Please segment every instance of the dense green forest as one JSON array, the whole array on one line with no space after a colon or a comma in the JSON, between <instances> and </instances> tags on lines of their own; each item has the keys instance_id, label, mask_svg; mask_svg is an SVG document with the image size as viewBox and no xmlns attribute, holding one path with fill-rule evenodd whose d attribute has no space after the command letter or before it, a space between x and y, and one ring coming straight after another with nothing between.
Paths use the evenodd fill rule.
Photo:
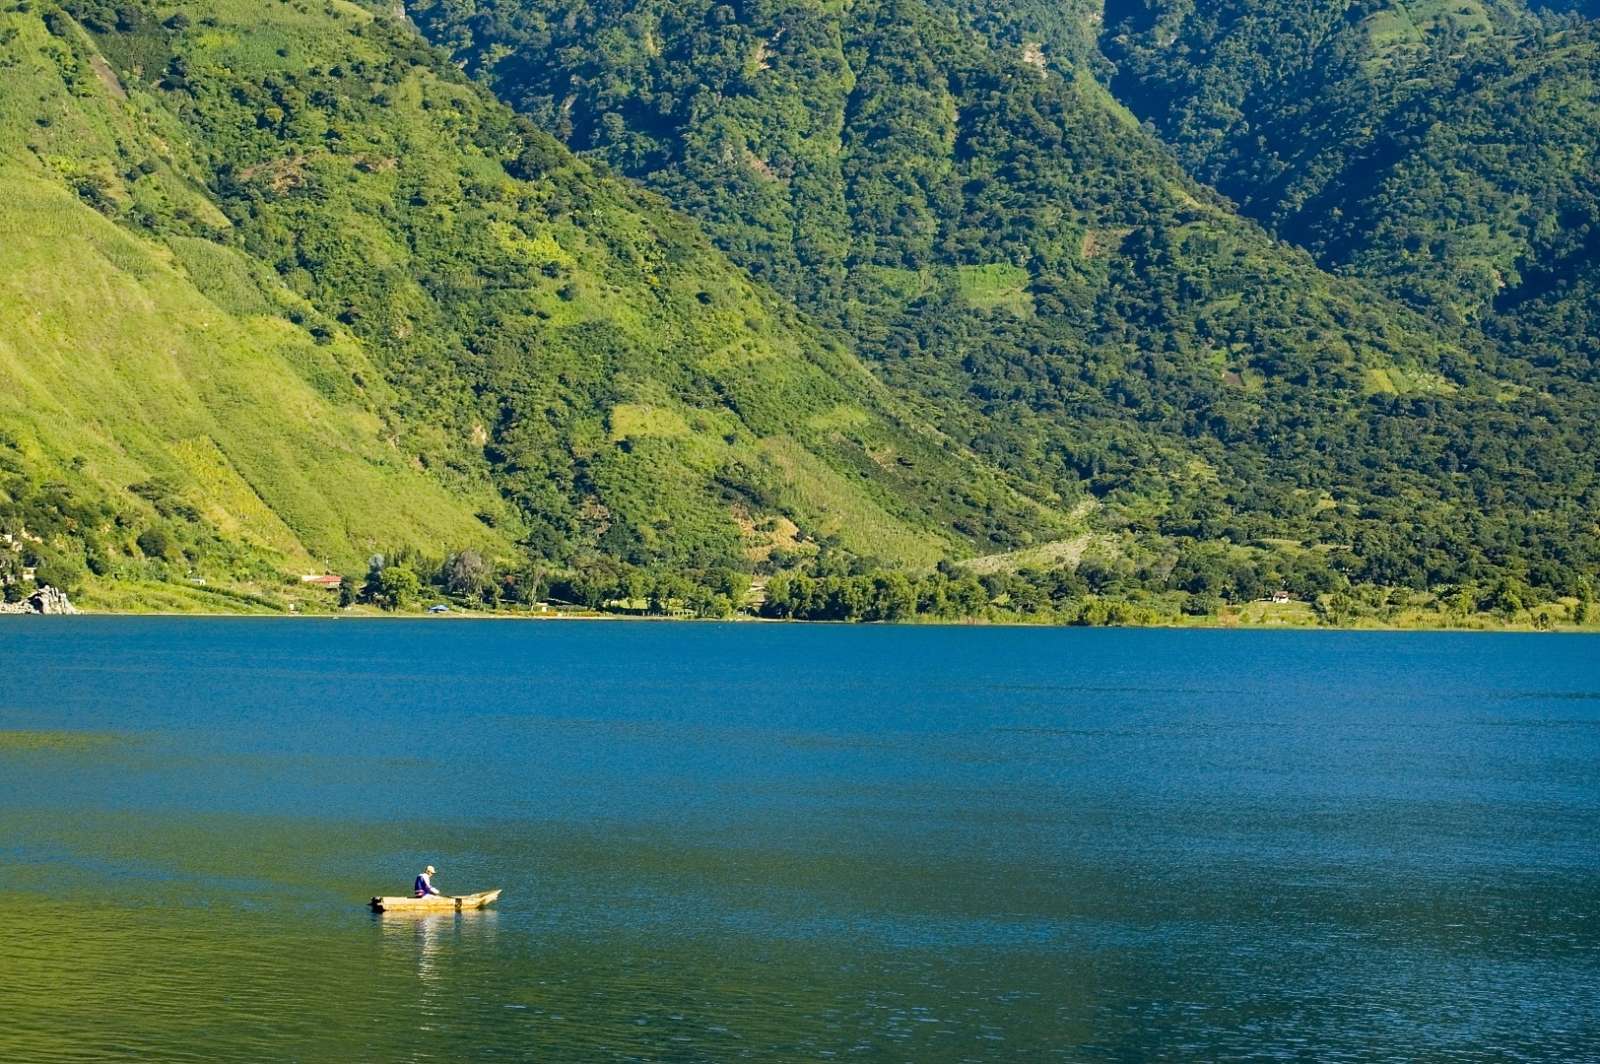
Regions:
<instances>
[{"instance_id":1,"label":"dense green forest","mask_svg":"<svg viewBox=\"0 0 1600 1064\"><path fill-rule=\"evenodd\" d=\"M1593 75L1600 57L1600 33L1593 22L1487 7L1286 2L1208 5L1204 17L1179 4L1131 9L1106 27L1108 52L1117 62L1113 86L1174 145L1191 170L1282 236L1310 249L1324 266L1368 277L1394 295L1450 323L1484 319L1542 297L1578 268L1594 266L1587 235L1595 220L1594 153L1600 145L1600 103Z\"/></svg>"},{"instance_id":2,"label":"dense green forest","mask_svg":"<svg viewBox=\"0 0 1600 1064\"><path fill-rule=\"evenodd\" d=\"M1285 591L1325 624L1433 614L1559 623L1584 619L1600 564L1597 528L1600 284L1595 167L1596 25L1561 5L1169 2L982 5L957 0L749 0L372 0L0 0L0 260L0 583L10 598L47 579L107 607L329 608L331 596L290 587L302 571L344 573L344 602L512 604L844 620L993 616L1075 623L1136 623L1206 616Z\"/></svg>"},{"instance_id":3,"label":"dense green forest","mask_svg":"<svg viewBox=\"0 0 1600 1064\"><path fill-rule=\"evenodd\" d=\"M921 403L942 428L1014 473L1067 497L1086 491L1104 528L1249 545L1285 540L1339 555L1353 579L1421 587L1491 579L1507 567L1555 590L1568 586L1596 563L1593 518L1597 449L1586 433L1597 399L1569 350L1558 372L1388 286L1335 275L1243 218L1171 162L1167 147L1135 123L1096 78L1096 63L1045 62L1027 47L1042 18L1031 4L986 15L904 0L852 4L554 0L421 0L411 14L501 95L584 154L641 180L702 220L729 255L850 339L896 389ZM1279 78L1346 13L1307 3L1303 20L1239 15L1254 27L1202 71L1241 98ZM1424 62L1427 47L1454 47L1526 13L1486 9L1465 29L1441 17L1440 35L1390 42L1386 62ZM1174 23L1228 21L1184 5L1140 7L1153 40ZM1132 14L1108 10L1105 34L1127 34ZM1255 38L1274 33L1282 57L1259 53ZM1172 79L1206 83L1175 61ZM1079 20L1063 18L1058 34L1082 33ZM1131 67L1131 47L1111 56Z\"/></svg>"}]
</instances>

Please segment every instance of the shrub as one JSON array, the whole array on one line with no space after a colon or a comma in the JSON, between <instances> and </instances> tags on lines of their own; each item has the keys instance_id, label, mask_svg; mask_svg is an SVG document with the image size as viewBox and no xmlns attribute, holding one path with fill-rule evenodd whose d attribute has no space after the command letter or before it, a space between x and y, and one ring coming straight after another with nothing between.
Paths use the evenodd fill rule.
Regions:
<instances>
[{"instance_id":1,"label":"shrub","mask_svg":"<svg viewBox=\"0 0 1600 1064\"><path fill-rule=\"evenodd\" d=\"M175 544L170 534L164 528L154 526L140 533L136 540L138 547L147 558L159 560L170 559L175 549Z\"/></svg>"}]
</instances>

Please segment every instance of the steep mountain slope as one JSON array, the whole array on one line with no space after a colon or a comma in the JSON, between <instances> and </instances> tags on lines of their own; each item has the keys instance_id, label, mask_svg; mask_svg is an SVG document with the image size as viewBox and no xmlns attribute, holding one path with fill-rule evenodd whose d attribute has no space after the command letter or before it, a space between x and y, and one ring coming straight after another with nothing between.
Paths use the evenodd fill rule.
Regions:
<instances>
[{"instance_id":1,"label":"steep mountain slope","mask_svg":"<svg viewBox=\"0 0 1600 1064\"><path fill-rule=\"evenodd\" d=\"M75 33L68 44L53 36L38 12L0 11L0 260L0 521L10 543L28 545L22 557L55 583L76 587L86 570L131 582L171 578L184 592L149 592L146 603L176 605L203 595L188 578L276 584L284 571L353 565L381 546L435 544L503 552L511 540L473 515L504 513L486 478L442 478L421 473L392 445L394 396L359 345L337 333L320 342L298 324L311 309L236 250L189 237L118 226L84 202L125 189L119 169L140 178L122 206L133 211L144 197L164 200L199 223L225 224L201 192L157 160L157 145L172 143L158 115L128 106L121 86ZM73 27L56 15L54 28L68 34Z\"/></svg>"},{"instance_id":2,"label":"steep mountain slope","mask_svg":"<svg viewBox=\"0 0 1600 1064\"><path fill-rule=\"evenodd\" d=\"M938 10L912 0L867 0L844 7L803 1L727 5L659 0L422 0L409 9L425 30L519 108L578 148L642 180L703 220L730 255L841 331L946 431L1066 498L1086 482L1109 524L1172 535L1252 541L1284 537L1352 551L1343 563L1360 578L1425 585L1488 574L1509 563L1561 582L1596 556L1586 511L1595 493L1594 452L1564 420L1592 396L1552 398L1502 376L1500 355L1470 334L1428 323L1363 285L1322 274L1308 257L1278 244L1184 175L1095 82L1068 63L1063 77L1027 48L988 48ZM1554 446L1528 439L1533 425L1566 441Z\"/></svg>"},{"instance_id":3,"label":"steep mountain slope","mask_svg":"<svg viewBox=\"0 0 1600 1064\"><path fill-rule=\"evenodd\" d=\"M1440 33L1382 38L1399 80L1373 77L1372 51L1348 50L1351 85L1392 87L1374 125L1405 136L1368 190L1328 176L1350 161L1319 157L1273 169L1277 200L1305 216L1336 192L1317 253L1354 276L1331 276L1198 182L1095 79L1092 6L959 11L997 44L922 0L758 1L736 7L695 0L418 0L408 14L526 114L519 116L470 81L388 1L0 0L0 583L13 593L23 565L117 604L182 604L210 594L269 607L285 574L397 551L417 566L469 548L488 554L523 594L552 566L579 599L642 598L636 565L737 596L736 570L812 567L817 579L775 583L774 611L797 616L897 616L1031 602L1079 618L1082 594L1134 586L1196 597L1195 608L1292 580L1308 596L1353 580L1439 590L1516 615L1529 582L1545 596L1577 589L1600 569L1592 325L1600 319L1581 127L1589 118L1586 28L1499 6L1440 8ZM1438 226L1410 193L1473 152L1527 179L1516 199L1458 195L1460 221ZM1338 238L1340 219L1362 210L1393 217L1394 234L1451 242L1482 222L1485 240L1446 253ZM1535 128L1497 154L1486 123L1498 98L1523 99ZM872 573L980 554L983 579ZM1428 99L1477 100L1475 125L1430 122ZM1197 170L1238 132L1230 125L1184 154ZM1270 76L1239 97L1240 115L1266 95ZM488 594L474 560L462 584ZM1523 51L1548 62L1529 79Z\"/></svg>"},{"instance_id":4,"label":"steep mountain slope","mask_svg":"<svg viewBox=\"0 0 1600 1064\"><path fill-rule=\"evenodd\" d=\"M383 6L75 1L0 9L0 145L4 176L0 351L12 525L34 537L53 532L50 551L113 574L159 576L153 554L216 578L262 577L317 560L349 568L376 548L514 550L564 565L600 557L638 564L744 567L754 525L791 520L803 536L885 561L927 564L944 556L1013 547L1060 533L1064 522L934 433L909 425L895 401L853 358L731 267L678 216L623 184L595 173L467 82ZM54 483L93 497L93 514L48 516Z\"/></svg>"},{"instance_id":5,"label":"steep mountain slope","mask_svg":"<svg viewBox=\"0 0 1600 1064\"><path fill-rule=\"evenodd\" d=\"M1115 67L1111 88L1142 118L1148 119L1191 169L1232 197L1252 186L1233 180L1252 146L1280 164L1314 170L1321 151L1339 149L1338 138L1361 138L1360 120L1422 88L1411 79L1449 62L1449 57L1525 28L1525 11L1512 0L1466 0L1460 4L1341 0L1221 0L1205 4L1189 0L1107 0L1100 44ZM1293 116L1305 123L1323 123L1329 135L1298 146L1281 122Z\"/></svg>"},{"instance_id":6,"label":"steep mountain slope","mask_svg":"<svg viewBox=\"0 0 1600 1064\"><path fill-rule=\"evenodd\" d=\"M1310 249L1322 263L1370 277L1415 306L1456 322L1489 313L1495 300L1520 303L1520 273L1571 255L1559 233L1582 227L1594 208L1593 161L1600 144L1595 77L1600 33L1592 22L1542 22L1514 7L1318 4L1301 1L1208 5L1202 13L1185 2L1109 6L1105 41L1118 69L1112 87L1172 140L1191 169L1286 238Z\"/></svg>"},{"instance_id":7,"label":"steep mountain slope","mask_svg":"<svg viewBox=\"0 0 1600 1064\"><path fill-rule=\"evenodd\" d=\"M1590 329L1540 325L1541 306L1570 302L1575 310L1600 279L1600 190L1595 164L1600 153L1600 24L1589 23L1538 35L1480 57L1431 92L1415 97L1387 117L1377 140L1352 160L1347 178L1320 192L1284 229L1327 261L1373 279L1414 305L1451 320L1468 320L1510 344L1540 370L1597 380L1600 365ZM1530 354L1516 337L1530 330L1565 353L1556 359Z\"/></svg>"}]
</instances>

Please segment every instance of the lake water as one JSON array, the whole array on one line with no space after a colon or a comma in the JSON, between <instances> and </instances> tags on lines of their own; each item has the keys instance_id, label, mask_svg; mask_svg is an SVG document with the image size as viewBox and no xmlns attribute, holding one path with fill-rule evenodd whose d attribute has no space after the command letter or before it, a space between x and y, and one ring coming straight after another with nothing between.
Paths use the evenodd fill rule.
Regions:
<instances>
[{"instance_id":1,"label":"lake water","mask_svg":"<svg viewBox=\"0 0 1600 1064\"><path fill-rule=\"evenodd\" d=\"M1600 639L1567 636L1193 632L661 624L20 618L0 626L0 1059L29 1062L114 1060L493 1061L1600 1061ZM505 888L496 910L431 918L373 916L362 905L373 893L403 893L426 862L446 891Z\"/></svg>"}]
</instances>

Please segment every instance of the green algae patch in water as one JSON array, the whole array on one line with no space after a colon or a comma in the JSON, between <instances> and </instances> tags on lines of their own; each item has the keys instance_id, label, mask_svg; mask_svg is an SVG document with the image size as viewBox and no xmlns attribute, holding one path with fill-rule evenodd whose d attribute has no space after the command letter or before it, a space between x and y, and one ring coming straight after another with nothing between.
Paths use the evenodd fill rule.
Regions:
<instances>
[{"instance_id":1,"label":"green algae patch in water","mask_svg":"<svg viewBox=\"0 0 1600 1064\"><path fill-rule=\"evenodd\" d=\"M125 738L109 733L60 730L12 730L0 729L0 753L27 752L38 752L68 754L91 752L108 748L114 745L128 742Z\"/></svg>"}]
</instances>

